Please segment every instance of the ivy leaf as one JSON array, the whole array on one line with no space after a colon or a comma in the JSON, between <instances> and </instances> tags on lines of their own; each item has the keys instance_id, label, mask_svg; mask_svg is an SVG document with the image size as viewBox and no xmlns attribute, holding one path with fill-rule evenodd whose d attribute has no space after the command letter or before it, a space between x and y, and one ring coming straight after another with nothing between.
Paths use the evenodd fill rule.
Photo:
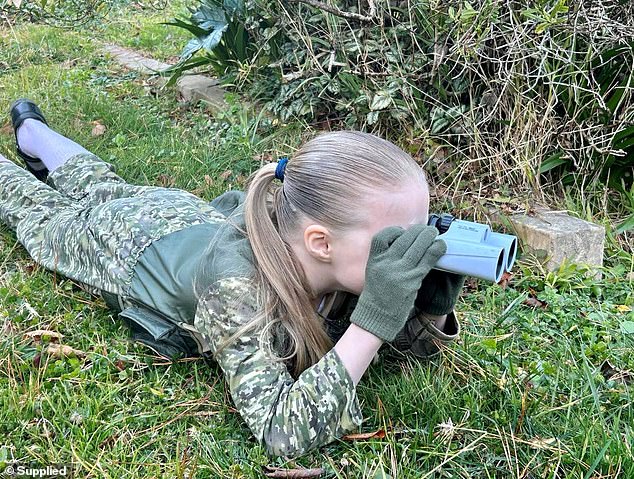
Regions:
<instances>
[{"instance_id":1,"label":"ivy leaf","mask_svg":"<svg viewBox=\"0 0 634 479\"><path fill-rule=\"evenodd\" d=\"M376 123L378 121L379 113L378 111L370 111L366 116L366 117L368 124L368 125L372 125Z\"/></svg>"},{"instance_id":2,"label":"ivy leaf","mask_svg":"<svg viewBox=\"0 0 634 479\"><path fill-rule=\"evenodd\" d=\"M384 109L391 105L392 99L389 93L384 90L380 90L374 96L370 106L370 110L375 111Z\"/></svg>"}]
</instances>

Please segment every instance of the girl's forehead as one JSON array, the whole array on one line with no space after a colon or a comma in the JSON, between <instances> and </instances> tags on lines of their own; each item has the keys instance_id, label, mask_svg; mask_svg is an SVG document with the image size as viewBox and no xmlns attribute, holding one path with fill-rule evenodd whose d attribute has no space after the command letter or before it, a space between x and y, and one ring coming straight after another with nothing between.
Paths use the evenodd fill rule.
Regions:
<instances>
[{"instance_id":1,"label":"girl's forehead","mask_svg":"<svg viewBox=\"0 0 634 479\"><path fill-rule=\"evenodd\" d=\"M377 191L372 195L368 197L367 210L369 218L372 223L376 222L383 223L390 220L394 224L412 225L413 224L426 224L428 215L429 203L429 193L425 184L417 183L412 183L399 189L384 191Z\"/></svg>"}]
</instances>

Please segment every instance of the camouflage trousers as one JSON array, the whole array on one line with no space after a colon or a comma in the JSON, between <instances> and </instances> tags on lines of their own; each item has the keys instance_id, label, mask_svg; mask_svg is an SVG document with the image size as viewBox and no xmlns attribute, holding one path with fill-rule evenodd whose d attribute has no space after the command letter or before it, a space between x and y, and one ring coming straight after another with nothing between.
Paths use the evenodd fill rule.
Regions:
<instances>
[{"instance_id":1,"label":"camouflage trousers","mask_svg":"<svg viewBox=\"0 0 634 479\"><path fill-rule=\"evenodd\" d=\"M26 170L10 162L0 162L0 220L16 232L17 238L36 262L49 269L90 287L97 294L102 291L125 296L130 285L135 264L143 250L154 241L170 233L217 218L219 213L206 201L181 189L131 185L116 175L114 167L92 154L80 154L70 158L61 166L50 173L46 184L38 180Z\"/></svg>"}]
</instances>

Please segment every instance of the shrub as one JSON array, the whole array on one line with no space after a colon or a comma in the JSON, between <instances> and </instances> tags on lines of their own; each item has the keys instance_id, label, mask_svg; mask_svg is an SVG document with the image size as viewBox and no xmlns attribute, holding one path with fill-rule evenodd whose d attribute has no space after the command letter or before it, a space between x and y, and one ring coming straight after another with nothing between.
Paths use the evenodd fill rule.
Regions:
<instances>
[{"instance_id":1,"label":"shrub","mask_svg":"<svg viewBox=\"0 0 634 479\"><path fill-rule=\"evenodd\" d=\"M242 24L254 52L241 67L241 86L283 120L297 117L311 122L338 121L343 127L367 130L393 138L406 136L422 145L426 153L441 152L428 167L457 166L487 182L528 187L538 194L545 180L571 180L570 175L601 176L616 187L631 185L634 150L634 70L634 3L617 0L570 1L566 0L542 0L526 3L488 0L441 2L402 0L341 0L335 5L317 0L251 0L245 4ZM206 52L213 59L215 48Z\"/></svg>"},{"instance_id":2,"label":"shrub","mask_svg":"<svg viewBox=\"0 0 634 479\"><path fill-rule=\"evenodd\" d=\"M72 28L85 24L97 18L103 18L108 12L112 6L128 2L128 0L0 0L0 20L18 20L22 18L32 21L45 23L59 27Z\"/></svg>"}]
</instances>

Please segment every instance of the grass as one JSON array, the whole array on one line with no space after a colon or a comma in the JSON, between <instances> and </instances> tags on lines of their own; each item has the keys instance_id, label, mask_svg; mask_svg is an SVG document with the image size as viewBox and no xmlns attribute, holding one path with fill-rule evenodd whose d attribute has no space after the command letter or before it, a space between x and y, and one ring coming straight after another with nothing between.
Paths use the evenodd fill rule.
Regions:
<instances>
[{"instance_id":1,"label":"grass","mask_svg":"<svg viewBox=\"0 0 634 479\"><path fill-rule=\"evenodd\" d=\"M634 367L632 260L616 241L608 240L608 259L602 280L587 280L574 265L545 276L525 256L508 288L473 282L458 304L463 331L456 346L432 362L384 355L357 386L366 420L362 431L387 430L387 437L351 442L338 441L292 461L267 457L233 407L219 369L213 362L191 361L168 363L149 355L147 350L130 342L125 327L109 313L102 301L93 299L69 281L41 268L31 260L8 228L0 225L0 464L10 460L41 464L73 462L78 477L262 478L262 466L323 467L327 478L421 478L429 477L600 478L633 476L634 414L631 385ZM63 31L37 25L22 25L0 31L0 62L10 67L0 72L0 107L5 109L15 97L27 95L40 103L52 125L118 167L118 173L130 182L178 186L210 199L232 187L242 189L246 176L264 161L292 151L302 140L302 125L276 125L241 108L239 97L229 97L232 108L219 118L211 118L202 106L178 105L170 94L156 96L145 78L122 70L98 53L98 42L125 40L133 19L146 26L143 12L112 11L113 25L88 36L85 30ZM58 359L44 351L52 339L30 340L24 334L40 328L63 333L62 342L84 352L85 356ZM12 134L6 118L0 121L0 153L14 159ZM142 48L170 56L160 43L166 33L156 26L156 36L144 36ZM580 205L575 197L568 197L569 208L601 220L598 208ZM542 307L525 304L529 296L539 297ZM106 127L104 134L92 135L96 122Z\"/></svg>"}]
</instances>

